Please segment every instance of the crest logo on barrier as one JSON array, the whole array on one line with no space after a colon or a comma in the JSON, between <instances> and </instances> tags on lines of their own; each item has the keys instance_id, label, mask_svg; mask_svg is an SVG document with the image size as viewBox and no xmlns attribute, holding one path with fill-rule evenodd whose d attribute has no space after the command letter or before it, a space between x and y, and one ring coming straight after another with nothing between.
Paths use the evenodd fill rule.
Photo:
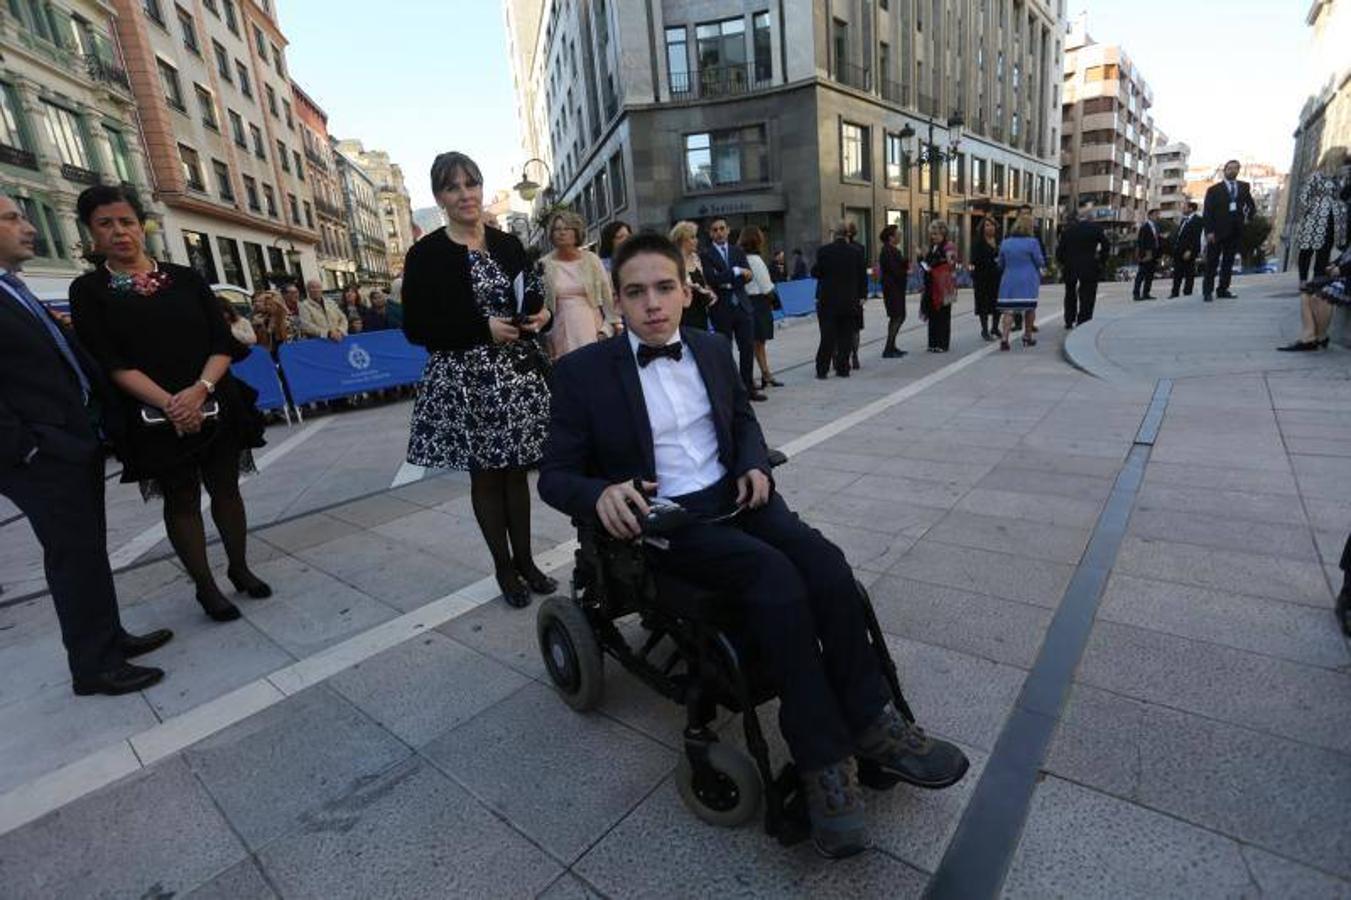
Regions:
<instances>
[{"instance_id":1,"label":"crest logo on barrier","mask_svg":"<svg viewBox=\"0 0 1351 900\"><path fill-rule=\"evenodd\" d=\"M356 370L363 370L368 368L371 363L370 355L359 345L353 344L347 354L347 360L350 366Z\"/></svg>"}]
</instances>

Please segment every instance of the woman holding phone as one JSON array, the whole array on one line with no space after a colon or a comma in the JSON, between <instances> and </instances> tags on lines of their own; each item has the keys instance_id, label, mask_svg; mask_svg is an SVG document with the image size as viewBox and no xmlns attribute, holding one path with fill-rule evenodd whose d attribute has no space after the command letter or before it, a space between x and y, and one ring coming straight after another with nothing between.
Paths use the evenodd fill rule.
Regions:
<instances>
[{"instance_id":1,"label":"woman holding phone","mask_svg":"<svg viewBox=\"0 0 1351 900\"><path fill-rule=\"evenodd\" d=\"M230 375L231 336L213 292L193 268L154 261L145 251L144 212L135 195L119 186L100 185L86 189L77 199L77 212L105 263L73 281L70 290L72 321L77 334L122 393L128 422L126 443L121 451L124 482L139 481L144 498L163 495L166 534L196 587L196 599L210 618L223 622L240 618L240 610L221 593L208 562L200 498L202 484L210 496L210 509L228 559L227 577L237 590L255 598L271 596L271 588L249 570L246 557L247 521L239 484L240 471L253 471L252 449L263 445L263 421L255 407L256 393Z\"/></svg>"}]
</instances>

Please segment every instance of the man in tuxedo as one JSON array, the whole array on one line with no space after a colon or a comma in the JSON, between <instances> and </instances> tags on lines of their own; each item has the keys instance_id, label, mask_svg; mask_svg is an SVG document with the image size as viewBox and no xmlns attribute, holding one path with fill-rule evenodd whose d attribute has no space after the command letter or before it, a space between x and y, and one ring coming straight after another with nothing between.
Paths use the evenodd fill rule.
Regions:
<instances>
[{"instance_id":1,"label":"man in tuxedo","mask_svg":"<svg viewBox=\"0 0 1351 900\"><path fill-rule=\"evenodd\" d=\"M0 494L10 499L26 517L42 547L47 581L53 598L76 694L123 694L149 687L164 677L161 669L128 664L127 659L159 648L173 636L167 629L136 637L123 630L107 554L101 429L115 428L114 393L73 336L65 332L18 275L21 265L35 255L36 230L13 199L0 193Z\"/></svg>"},{"instance_id":2,"label":"man in tuxedo","mask_svg":"<svg viewBox=\"0 0 1351 900\"><path fill-rule=\"evenodd\" d=\"M1203 279L1203 300L1210 303L1214 297L1231 298L1235 296L1229 290L1234 259L1243 227L1257 213L1249 183L1237 180L1241 165L1237 160L1229 160L1224 166L1223 179L1210 187L1204 196L1203 219L1205 233L1205 267ZM1217 268L1219 275L1218 293L1214 291Z\"/></svg>"},{"instance_id":3,"label":"man in tuxedo","mask_svg":"<svg viewBox=\"0 0 1351 900\"><path fill-rule=\"evenodd\" d=\"M1177 298L1180 292L1189 297L1193 291L1196 262L1202 251L1202 222L1197 203L1189 201L1185 206L1185 212L1173 236L1171 251L1173 271L1173 278L1170 298Z\"/></svg>"},{"instance_id":4,"label":"man in tuxedo","mask_svg":"<svg viewBox=\"0 0 1351 900\"><path fill-rule=\"evenodd\" d=\"M817 379L826 379L832 362L838 377L849 377L855 337L861 317L861 304L868 291L867 265L863 253L849 239L849 223L839 223L834 230L834 240L819 249L811 274L817 279L816 306L820 338L815 362Z\"/></svg>"},{"instance_id":5,"label":"man in tuxedo","mask_svg":"<svg viewBox=\"0 0 1351 900\"><path fill-rule=\"evenodd\" d=\"M891 705L876 654L868 642L864 611L850 566L841 551L795 515L775 491L765 441L722 338L678 327L691 295L680 251L664 237L648 233L632 237L617 250L611 267L626 333L570 353L555 366L550 432L540 470L539 493L548 504L576 519L597 520L616 540L638 539L650 496L670 498L703 520L670 534L666 548L649 548L649 560L696 584L737 595L742 605L745 634L779 685L781 730L801 771L816 848L830 857L848 856L867 846L855 756L867 757L909 782L939 789L958 782L968 767L961 750L906 722Z\"/></svg>"},{"instance_id":6,"label":"man in tuxedo","mask_svg":"<svg viewBox=\"0 0 1351 900\"><path fill-rule=\"evenodd\" d=\"M733 340L737 349L740 373L752 401L763 401L768 398L754 387L754 328L749 299L744 286L753 278L745 252L737 245L730 244L728 223L724 218L714 218L708 227L712 243L701 255L704 274L709 286L715 289L719 300L708 310L715 330Z\"/></svg>"},{"instance_id":7,"label":"man in tuxedo","mask_svg":"<svg viewBox=\"0 0 1351 900\"><path fill-rule=\"evenodd\" d=\"M1055 257L1062 269L1065 287L1064 306L1064 325L1067 330L1085 323L1093 318L1100 274L1110 252L1110 242L1101 226L1081 214L1080 218L1071 221L1061 233Z\"/></svg>"},{"instance_id":8,"label":"man in tuxedo","mask_svg":"<svg viewBox=\"0 0 1351 900\"><path fill-rule=\"evenodd\" d=\"M1163 242L1158 229L1159 209L1150 209L1147 213L1147 218L1141 225L1137 234L1137 260L1138 266L1133 288L1133 301L1139 301L1156 299L1150 292Z\"/></svg>"}]
</instances>

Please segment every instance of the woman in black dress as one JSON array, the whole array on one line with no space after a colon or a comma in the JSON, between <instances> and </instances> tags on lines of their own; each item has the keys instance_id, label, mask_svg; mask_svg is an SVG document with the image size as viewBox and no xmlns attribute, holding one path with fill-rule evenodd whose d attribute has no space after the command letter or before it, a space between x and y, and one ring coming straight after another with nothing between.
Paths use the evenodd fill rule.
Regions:
<instances>
[{"instance_id":1,"label":"woman in black dress","mask_svg":"<svg viewBox=\"0 0 1351 900\"><path fill-rule=\"evenodd\" d=\"M514 608L529 605L532 593L553 594L558 584L537 568L531 551L529 470L541 460L549 418L548 357L536 338L551 322L539 280L520 241L513 235L482 225L482 176L476 163L461 153L443 153L432 163L431 184L436 200L446 213L447 225L422 237L407 253L402 286L405 336L430 351L411 416L408 461L414 465L470 471L473 510L493 559L496 578L505 601Z\"/></svg>"},{"instance_id":2,"label":"woman in black dress","mask_svg":"<svg viewBox=\"0 0 1351 900\"><path fill-rule=\"evenodd\" d=\"M163 494L166 534L196 587L197 601L214 621L238 620L241 612L220 592L209 566L199 490L204 483L211 499L210 508L228 559L227 576L236 589L256 598L271 596L271 588L251 572L246 561L247 518L238 483L240 471L253 471L251 449L263 445L263 420L255 408L256 392L230 375L231 336L212 291L193 268L155 262L144 251L144 212L133 195L116 186L95 186L84 191L77 200L78 216L91 233L96 252L105 256L103 266L76 279L70 289L72 321L79 337L126 396L127 440L122 452L123 482L140 481L143 497Z\"/></svg>"},{"instance_id":3,"label":"woman in black dress","mask_svg":"<svg viewBox=\"0 0 1351 900\"><path fill-rule=\"evenodd\" d=\"M972 251L975 310L981 326L981 335L984 340L993 341L1000 337L995 310L1001 275L998 260L998 228L993 218L986 217L981 222L977 239L974 244Z\"/></svg>"},{"instance_id":4,"label":"woman in black dress","mask_svg":"<svg viewBox=\"0 0 1351 900\"><path fill-rule=\"evenodd\" d=\"M673 226L669 234L670 240L679 248L685 259L687 275L691 285L691 299L682 316L681 326L701 331L709 331L709 307L718 302L717 294L708 285L702 269L702 263L698 249L698 225L689 221L680 221Z\"/></svg>"},{"instance_id":5,"label":"woman in black dress","mask_svg":"<svg viewBox=\"0 0 1351 900\"><path fill-rule=\"evenodd\" d=\"M899 332L906 319L905 292L909 266L906 256L898 249L902 237L899 227L889 223L880 234L881 248L879 256L879 267L885 308L888 318L887 337L882 354L883 358L899 358L905 356L905 351L899 349L896 344Z\"/></svg>"}]
</instances>

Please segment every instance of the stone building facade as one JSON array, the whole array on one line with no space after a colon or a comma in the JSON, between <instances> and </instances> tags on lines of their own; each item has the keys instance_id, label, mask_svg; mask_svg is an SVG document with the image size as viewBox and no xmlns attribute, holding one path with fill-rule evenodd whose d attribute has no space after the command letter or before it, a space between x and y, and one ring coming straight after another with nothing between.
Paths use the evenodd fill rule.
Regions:
<instances>
[{"instance_id":1,"label":"stone building facade","mask_svg":"<svg viewBox=\"0 0 1351 900\"><path fill-rule=\"evenodd\" d=\"M383 235L391 272L396 274L402 271L404 258L414 242L411 201L400 166L391 162L387 152L375 150L366 150L360 140L342 140L337 145L342 153L362 166L376 186L377 203L383 227Z\"/></svg>"},{"instance_id":2,"label":"stone building facade","mask_svg":"<svg viewBox=\"0 0 1351 900\"><path fill-rule=\"evenodd\" d=\"M1160 209L1160 219L1170 228L1181 220L1186 202L1190 200L1201 203L1201 196L1189 196L1186 187L1191 148L1186 143L1168 140L1165 134L1155 131L1155 142L1150 159L1148 207Z\"/></svg>"},{"instance_id":3,"label":"stone building facade","mask_svg":"<svg viewBox=\"0 0 1351 900\"><path fill-rule=\"evenodd\" d=\"M331 139L331 144L337 179L342 189L345 215L347 220L352 257L355 262L356 283L363 288L378 287L388 290L391 279L391 263L385 238L385 231L378 202L378 185L359 162L340 150L338 141Z\"/></svg>"},{"instance_id":4,"label":"stone building facade","mask_svg":"<svg viewBox=\"0 0 1351 900\"><path fill-rule=\"evenodd\" d=\"M305 158L309 164L309 185L319 232L319 240L316 249L319 279L325 290L335 290L356 282L357 263L354 258L343 190L337 171L337 165L327 129L328 116L320 106L293 81L291 87Z\"/></svg>"}]
</instances>

